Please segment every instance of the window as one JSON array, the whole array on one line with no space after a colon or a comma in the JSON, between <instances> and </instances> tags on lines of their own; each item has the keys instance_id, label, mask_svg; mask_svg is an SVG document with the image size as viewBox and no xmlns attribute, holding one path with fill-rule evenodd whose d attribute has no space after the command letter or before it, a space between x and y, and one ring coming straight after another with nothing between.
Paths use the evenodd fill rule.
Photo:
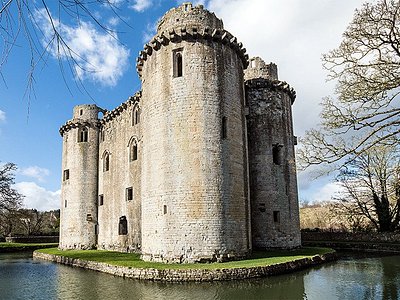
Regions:
<instances>
[{"instance_id":1,"label":"window","mask_svg":"<svg viewBox=\"0 0 400 300\"><path fill-rule=\"evenodd\" d=\"M83 115L83 109L80 109L80 115Z\"/></svg>"},{"instance_id":2,"label":"window","mask_svg":"<svg viewBox=\"0 0 400 300\"><path fill-rule=\"evenodd\" d=\"M118 234L121 235L126 235L128 232L127 224L127 220L125 216L121 216L119 219L119 225L118 230L119 230Z\"/></svg>"},{"instance_id":3,"label":"window","mask_svg":"<svg viewBox=\"0 0 400 300\"><path fill-rule=\"evenodd\" d=\"M163 208L163 213L166 214L167 214L167 205L164 205Z\"/></svg>"},{"instance_id":4,"label":"window","mask_svg":"<svg viewBox=\"0 0 400 300\"><path fill-rule=\"evenodd\" d=\"M106 152L103 157L103 172L109 171L110 163L109 153Z\"/></svg>"},{"instance_id":5,"label":"window","mask_svg":"<svg viewBox=\"0 0 400 300\"><path fill-rule=\"evenodd\" d=\"M87 142L88 140L88 131L86 127L82 127L84 128L79 128L78 133L78 142Z\"/></svg>"},{"instance_id":6,"label":"window","mask_svg":"<svg viewBox=\"0 0 400 300\"><path fill-rule=\"evenodd\" d=\"M136 161L138 158L138 148L136 140L132 140L132 141L129 147L129 161Z\"/></svg>"},{"instance_id":7,"label":"window","mask_svg":"<svg viewBox=\"0 0 400 300\"><path fill-rule=\"evenodd\" d=\"M92 215L91 214L87 214L86 219L88 221L92 221L93 219Z\"/></svg>"},{"instance_id":8,"label":"window","mask_svg":"<svg viewBox=\"0 0 400 300\"><path fill-rule=\"evenodd\" d=\"M275 223L280 223L280 211L273 211L273 219Z\"/></svg>"},{"instance_id":9,"label":"window","mask_svg":"<svg viewBox=\"0 0 400 300\"><path fill-rule=\"evenodd\" d=\"M132 125L137 125L140 121L140 108L137 106L135 106L134 110L133 108L132 117Z\"/></svg>"},{"instance_id":10,"label":"window","mask_svg":"<svg viewBox=\"0 0 400 300\"><path fill-rule=\"evenodd\" d=\"M221 133L222 139L226 139L227 137L227 119L224 115L222 118Z\"/></svg>"},{"instance_id":11,"label":"window","mask_svg":"<svg viewBox=\"0 0 400 300\"><path fill-rule=\"evenodd\" d=\"M64 202L64 206L66 209L67 205L67 200L65 200Z\"/></svg>"},{"instance_id":12,"label":"window","mask_svg":"<svg viewBox=\"0 0 400 300\"><path fill-rule=\"evenodd\" d=\"M63 171L63 181L65 181L69 179L69 169L67 169Z\"/></svg>"},{"instance_id":13,"label":"window","mask_svg":"<svg viewBox=\"0 0 400 300\"><path fill-rule=\"evenodd\" d=\"M104 197L102 193L100 196L99 194L98 201L98 205L101 206L102 206L104 201Z\"/></svg>"},{"instance_id":14,"label":"window","mask_svg":"<svg viewBox=\"0 0 400 300\"><path fill-rule=\"evenodd\" d=\"M126 200L129 201L133 200L133 188L131 187L127 188L126 189Z\"/></svg>"},{"instance_id":15,"label":"window","mask_svg":"<svg viewBox=\"0 0 400 300\"><path fill-rule=\"evenodd\" d=\"M276 165L281 165L282 161L282 157L281 159L282 153L282 148L283 146L278 144L274 144L272 149L273 159L273 163Z\"/></svg>"},{"instance_id":16,"label":"window","mask_svg":"<svg viewBox=\"0 0 400 300\"><path fill-rule=\"evenodd\" d=\"M173 53L173 77L182 77L183 75L183 62L182 49L178 49L180 50L175 50Z\"/></svg>"}]
</instances>

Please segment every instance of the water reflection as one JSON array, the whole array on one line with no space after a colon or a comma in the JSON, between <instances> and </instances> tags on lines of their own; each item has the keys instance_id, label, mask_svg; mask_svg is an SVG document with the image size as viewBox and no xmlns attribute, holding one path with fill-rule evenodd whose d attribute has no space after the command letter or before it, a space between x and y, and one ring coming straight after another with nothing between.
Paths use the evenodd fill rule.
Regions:
<instances>
[{"instance_id":1,"label":"water reflection","mask_svg":"<svg viewBox=\"0 0 400 300\"><path fill-rule=\"evenodd\" d=\"M347 259L300 272L284 275L260 279L209 283L174 283L148 282L126 279L96 272L73 268L42 261L34 261L27 256L4 254L0 254L0 299L7 299L146 299L269 299L400 299L400 256L396 256L377 258Z\"/></svg>"}]
</instances>

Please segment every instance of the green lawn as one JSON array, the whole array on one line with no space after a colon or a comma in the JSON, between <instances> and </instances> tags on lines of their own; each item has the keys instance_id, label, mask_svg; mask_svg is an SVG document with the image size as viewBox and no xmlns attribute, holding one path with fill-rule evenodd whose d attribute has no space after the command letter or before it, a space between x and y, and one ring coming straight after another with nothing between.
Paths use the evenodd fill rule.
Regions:
<instances>
[{"instance_id":1,"label":"green lawn","mask_svg":"<svg viewBox=\"0 0 400 300\"><path fill-rule=\"evenodd\" d=\"M14 243L0 242L0 253L9 253L25 251L33 251L37 249L54 247L58 246L58 243Z\"/></svg>"},{"instance_id":2,"label":"green lawn","mask_svg":"<svg viewBox=\"0 0 400 300\"><path fill-rule=\"evenodd\" d=\"M301 249L286 251L255 251L250 259L220 263L206 263L184 264L168 264L142 261L139 254L114 252L110 251L94 250L71 250L61 251L56 248L52 248L37 250L38 252L45 253L91 261L101 262L113 265L137 268L173 269L217 269L230 268L253 267L277 264L304 258L310 258L316 255L320 255L334 252L334 250L327 248L306 247Z\"/></svg>"}]
</instances>

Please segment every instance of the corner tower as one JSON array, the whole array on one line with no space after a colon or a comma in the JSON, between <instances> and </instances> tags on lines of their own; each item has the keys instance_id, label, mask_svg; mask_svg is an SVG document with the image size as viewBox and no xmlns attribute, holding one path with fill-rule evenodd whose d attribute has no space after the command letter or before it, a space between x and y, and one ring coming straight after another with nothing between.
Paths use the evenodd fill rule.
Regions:
<instances>
[{"instance_id":1,"label":"corner tower","mask_svg":"<svg viewBox=\"0 0 400 300\"><path fill-rule=\"evenodd\" d=\"M97 243L97 209L98 175L99 124L98 115L102 110L95 105L81 105L74 107L73 118L60 128L60 133L63 138L62 171L62 177L60 235L59 249L90 249L95 247Z\"/></svg>"},{"instance_id":2,"label":"corner tower","mask_svg":"<svg viewBox=\"0 0 400 300\"><path fill-rule=\"evenodd\" d=\"M278 80L277 66L273 63L267 64L261 59L257 57L251 59L249 68L245 72L245 82L247 103L249 108L248 124L249 161L251 206L252 232L253 247L258 248L293 248L301 245L296 173L294 148L295 142L293 131L291 106L295 99L295 91L286 83Z\"/></svg>"},{"instance_id":3,"label":"corner tower","mask_svg":"<svg viewBox=\"0 0 400 300\"><path fill-rule=\"evenodd\" d=\"M243 70L248 64L245 50L230 33L224 30L222 21L201 6L186 3L165 13L159 24L156 36L145 46L138 59L137 69L142 81L142 123L143 145L142 180L142 259L169 262L189 262L205 260L213 261L246 256L251 248L247 174L247 152L244 110Z\"/></svg>"}]
</instances>

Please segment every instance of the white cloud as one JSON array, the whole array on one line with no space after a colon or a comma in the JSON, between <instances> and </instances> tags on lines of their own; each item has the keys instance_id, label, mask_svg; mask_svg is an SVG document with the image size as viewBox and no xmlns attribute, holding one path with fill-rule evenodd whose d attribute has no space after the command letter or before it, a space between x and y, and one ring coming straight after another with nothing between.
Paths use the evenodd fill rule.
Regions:
<instances>
[{"instance_id":1,"label":"white cloud","mask_svg":"<svg viewBox=\"0 0 400 300\"><path fill-rule=\"evenodd\" d=\"M337 182L330 182L314 190L311 194L309 198L310 203L316 203L320 202L331 201L333 197L337 195L340 191L343 191L343 187Z\"/></svg>"},{"instance_id":2,"label":"white cloud","mask_svg":"<svg viewBox=\"0 0 400 300\"><path fill-rule=\"evenodd\" d=\"M55 26L61 34L65 42L72 49L69 51L64 47L59 48L55 41L46 49L56 58L61 58L65 60L71 57L78 63L74 67L77 76L82 79L90 79L95 82L114 87L128 66L129 50L119 43L116 36L106 33L99 32L91 23L81 21L78 27L73 27L60 23L53 19ZM44 33L46 40L42 41L45 47L53 35L52 26L46 13L43 9L35 11L35 18Z\"/></svg>"},{"instance_id":3,"label":"white cloud","mask_svg":"<svg viewBox=\"0 0 400 300\"><path fill-rule=\"evenodd\" d=\"M108 0L108 3L115 6L118 6L126 0Z\"/></svg>"},{"instance_id":4,"label":"white cloud","mask_svg":"<svg viewBox=\"0 0 400 300\"><path fill-rule=\"evenodd\" d=\"M224 21L224 27L238 38L245 46L250 56L260 56L267 62L275 62L278 66L279 78L289 83L297 91L297 97L293 107L294 129L296 135L303 136L306 130L313 128L319 123L320 103L323 97L333 95L334 83L325 81L327 73L322 67L321 55L339 46L344 31L352 19L355 9L361 7L363 0L336 1L332 0L319 1L311 0L248 0L244 1L232 0L210 0L207 4L208 8ZM336 189L336 183L327 183L327 179L310 180L309 176L303 176L299 173L299 198L313 201L330 199L332 191ZM316 194L311 194L312 190L317 190Z\"/></svg>"},{"instance_id":5,"label":"white cloud","mask_svg":"<svg viewBox=\"0 0 400 300\"><path fill-rule=\"evenodd\" d=\"M116 17L113 17L108 20L108 24L112 27L116 27L120 22L120 18Z\"/></svg>"},{"instance_id":6,"label":"white cloud","mask_svg":"<svg viewBox=\"0 0 400 300\"><path fill-rule=\"evenodd\" d=\"M20 171L21 174L25 176L31 177L36 179L40 182L44 182L46 177L50 175L50 171L49 170L45 168L41 168L37 166L30 166L32 167L25 168Z\"/></svg>"},{"instance_id":7,"label":"white cloud","mask_svg":"<svg viewBox=\"0 0 400 300\"><path fill-rule=\"evenodd\" d=\"M130 7L139 12L143 12L144 10L148 8L152 5L152 1L150 0L135 0L133 5Z\"/></svg>"},{"instance_id":8,"label":"white cloud","mask_svg":"<svg viewBox=\"0 0 400 300\"><path fill-rule=\"evenodd\" d=\"M14 185L18 192L25 196L24 201L24 206L27 208L31 208L36 209L40 211L45 211L59 209L60 207L60 200L61 190L55 191L56 192L49 191L33 182L21 182Z\"/></svg>"},{"instance_id":9,"label":"white cloud","mask_svg":"<svg viewBox=\"0 0 400 300\"><path fill-rule=\"evenodd\" d=\"M0 110L0 122L5 122L6 118L6 113L4 111Z\"/></svg>"},{"instance_id":10,"label":"white cloud","mask_svg":"<svg viewBox=\"0 0 400 300\"><path fill-rule=\"evenodd\" d=\"M143 43L148 43L153 37L156 33L157 31L157 27L159 20L157 20L157 21L153 23L149 23L146 25L146 29L144 33L143 34Z\"/></svg>"},{"instance_id":11,"label":"white cloud","mask_svg":"<svg viewBox=\"0 0 400 300\"><path fill-rule=\"evenodd\" d=\"M280 79L288 82L297 92L297 99L293 106L295 131L297 135L303 135L306 130L315 126L319 121L320 103L322 98L333 93L333 84L325 82L327 73L322 69L321 55L338 46L342 38L342 34L351 20L355 9L361 6L364 0L351 0L343 1L287 0L283 1L277 0L249 0L245 1L227 0L211 0L208 5L209 9L215 12L218 17L223 19L225 28L237 37L244 44L250 56L260 56L267 62L275 62L278 66L279 75Z\"/></svg>"}]
</instances>

